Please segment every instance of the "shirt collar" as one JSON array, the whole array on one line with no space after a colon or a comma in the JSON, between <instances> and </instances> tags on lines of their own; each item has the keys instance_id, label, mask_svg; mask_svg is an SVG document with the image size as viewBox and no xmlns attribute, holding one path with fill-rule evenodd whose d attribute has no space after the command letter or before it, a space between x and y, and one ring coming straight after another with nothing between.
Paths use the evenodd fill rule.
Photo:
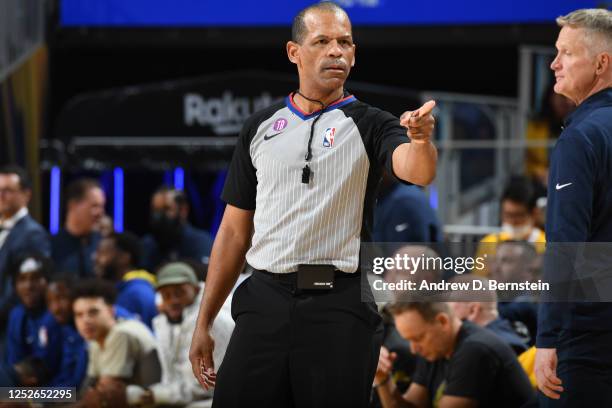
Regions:
<instances>
[{"instance_id":1,"label":"shirt collar","mask_svg":"<svg viewBox=\"0 0 612 408\"><path fill-rule=\"evenodd\" d=\"M581 103L565 120L564 125L565 127L570 126L571 123L575 121L579 121L582 119L590 112L594 109L604 106L612 106L612 88L606 88L590 96Z\"/></svg>"},{"instance_id":2,"label":"shirt collar","mask_svg":"<svg viewBox=\"0 0 612 408\"><path fill-rule=\"evenodd\" d=\"M287 107L295 114L303 120L307 120L313 118L317 116L321 113L324 113L344 106L357 100L356 98L345 90L343 96L339 99L329 104L325 109L321 111L321 109L308 113L302 111L293 99L295 92L293 92L286 97L285 102Z\"/></svg>"},{"instance_id":3,"label":"shirt collar","mask_svg":"<svg viewBox=\"0 0 612 408\"><path fill-rule=\"evenodd\" d=\"M29 214L27 207L23 207L12 217L3 221L0 221L0 226L4 229L11 229L23 218Z\"/></svg>"}]
</instances>

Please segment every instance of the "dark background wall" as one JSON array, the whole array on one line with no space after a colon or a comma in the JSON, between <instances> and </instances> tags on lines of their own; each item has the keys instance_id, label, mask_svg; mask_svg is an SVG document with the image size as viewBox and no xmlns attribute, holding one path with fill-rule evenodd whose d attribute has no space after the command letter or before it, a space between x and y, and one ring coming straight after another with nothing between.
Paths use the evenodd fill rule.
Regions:
<instances>
[{"instance_id":1,"label":"dark background wall","mask_svg":"<svg viewBox=\"0 0 612 408\"><path fill-rule=\"evenodd\" d=\"M178 30L52 29L50 35L51 63L51 117L55 116L64 103L78 93L115 87L250 68L269 70L277 72L296 73L286 56L285 43L290 36L289 27L270 29ZM536 25L453 27L420 27L354 28L354 34L357 46L357 62L350 79L413 89L507 96L516 96L518 79L518 49L521 44L536 44L553 46L557 32L556 25Z\"/></svg>"}]
</instances>

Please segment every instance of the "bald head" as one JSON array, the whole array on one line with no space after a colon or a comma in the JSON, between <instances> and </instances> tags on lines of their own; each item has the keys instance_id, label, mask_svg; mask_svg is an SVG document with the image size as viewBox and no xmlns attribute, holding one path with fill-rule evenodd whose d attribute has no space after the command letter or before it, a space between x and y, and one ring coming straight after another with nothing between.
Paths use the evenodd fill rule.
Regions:
<instances>
[{"instance_id":1,"label":"bald head","mask_svg":"<svg viewBox=\"0 0 612 408\"><path fill-rule=\"evenodd\" d=\"M332 2L328 1L322 1L324 2L316 3L307 7L300 11L293 20L292 29L292 41L301 45L308 32L308 29L306 21L309 14L314 11L326 12L339 14L350 22L347 14L343 8Z\"/></svg>"}]
</instances>

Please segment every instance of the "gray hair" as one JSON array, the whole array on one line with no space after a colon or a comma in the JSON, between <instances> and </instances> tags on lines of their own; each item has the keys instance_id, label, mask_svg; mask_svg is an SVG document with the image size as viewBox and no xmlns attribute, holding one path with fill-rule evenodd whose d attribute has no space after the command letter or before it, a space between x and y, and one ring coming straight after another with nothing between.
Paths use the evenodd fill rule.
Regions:
<instances>
[{"instance_id":1,"label":"gray hair","mask_svg":"<svg viewBox=\"0 0 612 408\"><path fill-rule=\"evenodd\" d=\"M596 47L595 52L599 52L604 51L612 53L612 11L604 9L579 9L568 14L557 18L556 21L559 27L563 27L568 26L574 28L581 28L585 30L587 34L587 40L591 47ZM598 39L593 36L597 36L600 41L596 41ZM599 47L595 44L599 42Z\"/></svg>"}]
</instances>

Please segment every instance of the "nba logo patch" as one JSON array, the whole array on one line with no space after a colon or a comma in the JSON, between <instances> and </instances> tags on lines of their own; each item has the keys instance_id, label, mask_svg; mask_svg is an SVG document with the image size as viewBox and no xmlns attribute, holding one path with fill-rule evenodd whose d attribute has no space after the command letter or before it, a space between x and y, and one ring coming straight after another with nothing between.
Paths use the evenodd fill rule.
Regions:
<instances>
[{"instance_id":1,"label":"nba logo patch","mask_svg":"<svg viewBox=\"0 0 612 408\"><path fill-rule=\"evenodd\" d=\"M333 147L334 143L334 138L336 129L334 128L327 128L325 131L323 138L323 147L329 148Z\"/></svg>"}]
</instances>

